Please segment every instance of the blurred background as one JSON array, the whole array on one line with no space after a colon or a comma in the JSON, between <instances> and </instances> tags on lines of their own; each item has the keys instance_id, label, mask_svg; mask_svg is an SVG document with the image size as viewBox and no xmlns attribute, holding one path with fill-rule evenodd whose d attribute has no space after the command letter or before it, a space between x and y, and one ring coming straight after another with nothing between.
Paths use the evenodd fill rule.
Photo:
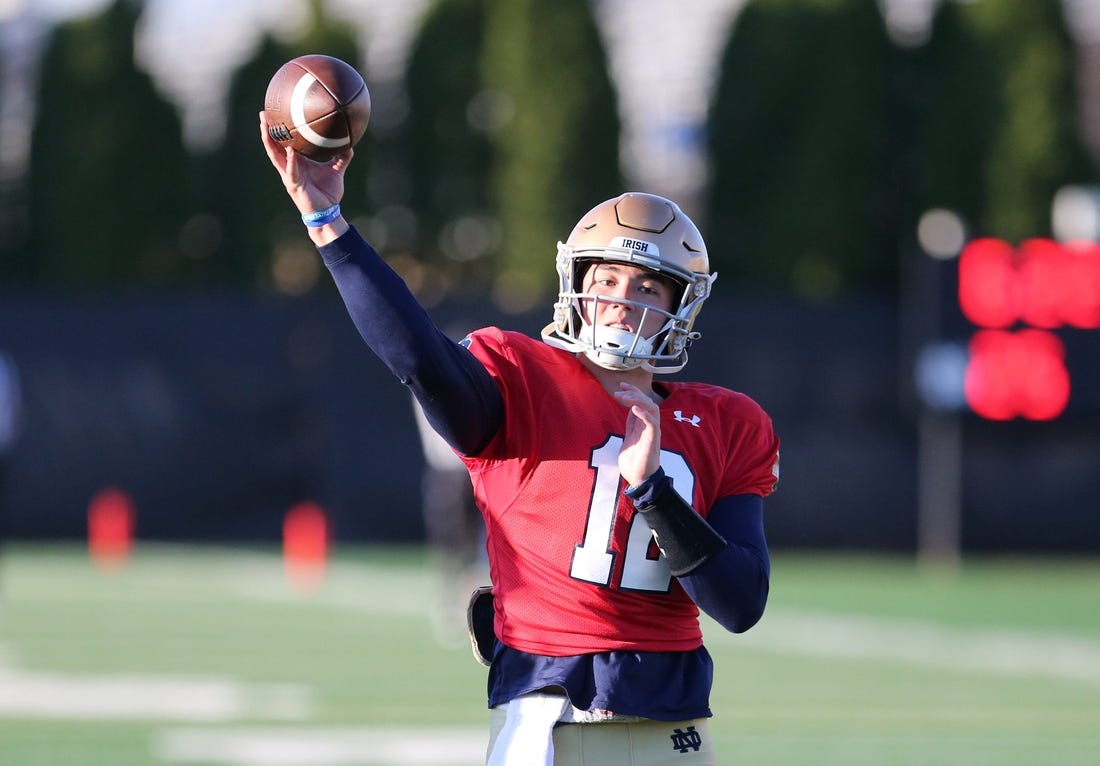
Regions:
<instances>
[{"instance_id":1,"label":"blurred background","mask_svg":"<svg viewBox=\"0 0 1100 766\"><path fill-rule=\"evenodd\" d=\"M349 173L344 209L451 335L491 323L536 335L553 313L555 244L592 205L630 189L676 198L703 230L718 281L696 328L703 333L682 376L747 392L771 414L782 441L783 478L766 511L775 562L768 615L744 637L704 627L717 663L715 738L736 763L1092 766L1100 744L1100 0L126 0L0 0L0 763L13 766L471 764L484 760L484 673L463 644L464 597L484 576L478 531L447 461L420 431L410 397L361 342L257 139L257 117L269 77L291 56L322 51L356 64L372 90L374 115Z\"/></svg>"},{"instance_id":2,"label":"blurred background","mask_svg":"<svg viewBox=\"0 0 1100 766\"><path fill-rule=\"evenodd\" d=\"M704 231L719 282L698 327L704 334L684 375L745 391L769 411L783 440L783 482L769 505L770 537L778 547L911 551L951 558L963 551L1096 552L1100 545L1100 268L1095 244L1100 235L1100 4L1092 0L883 0L696 0L688 11L657 1L328 0L218 3L175 0L9 0L0 5L0 337L5 416L0 514L7 539L82 538L92 497L107 487L123 491L135 508L137 537L154 540L276 540L288 508L307 500L326 509L336 541L422 540L419 478L425 464L406 394L359 341L257 141L256 116L270 75L292 55L321 51L356 63L371 88L375 112L349 177L345 211L409 283L442 327L500 324L534 334L549 320L554 293L553 247L592 204L631 188L678 199Z\"/></svg>"}]
</instances>

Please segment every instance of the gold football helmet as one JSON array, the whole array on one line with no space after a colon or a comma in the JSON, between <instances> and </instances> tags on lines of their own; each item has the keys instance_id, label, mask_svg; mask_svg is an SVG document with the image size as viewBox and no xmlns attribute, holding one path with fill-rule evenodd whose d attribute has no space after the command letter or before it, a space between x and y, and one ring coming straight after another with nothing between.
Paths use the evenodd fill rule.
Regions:
<instances>
[{"instance_id":1,"label":"gold football helmet","mask_svg":"<svg viewBox=\"0 0 1100 766\"><path fill-rule=\"evenodd\" d=\"M646 193L627 193L598 205L583 216L564 243L559 242L556 263L561 285L552 323L541 331L545 343L573 352L580 352L605 369L624 370L640 367L655 373L672 373L681 370L687 362L687 347L700 336L691 329L717 275L709 273L709 263L703 238L694 223L670 200ZM591 263L601 261L625 263L650 270L674 281L679 295L670 312L628 300L643 317L656 313L665 319L660 330L648 338L641 337L641 330L631 332L609 327L592 327L585 315L581 301L595 306L609 298L583 292L583 276Z\"/></svg>"}]
</instances>

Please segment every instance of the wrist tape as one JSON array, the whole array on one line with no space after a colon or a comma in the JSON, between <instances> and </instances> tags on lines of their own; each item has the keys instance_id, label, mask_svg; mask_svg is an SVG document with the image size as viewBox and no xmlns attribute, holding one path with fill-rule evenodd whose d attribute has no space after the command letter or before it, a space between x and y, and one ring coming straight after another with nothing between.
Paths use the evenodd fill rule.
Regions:
<instances>
[{"instance_id":1,"label":"wrist tape","mask_svg":"<svg viewBox=\"0 0 1100 766\"><path fill-rule=\"evenodd\" d=\"M726 540L675 491L672 479L659 467L656 473L637 486L628 488L625 493L633 501L638 512L642 513L651 529L673 576L681 576L687 574L724 549L727 544Z\"/></svg>"}]
</instances>

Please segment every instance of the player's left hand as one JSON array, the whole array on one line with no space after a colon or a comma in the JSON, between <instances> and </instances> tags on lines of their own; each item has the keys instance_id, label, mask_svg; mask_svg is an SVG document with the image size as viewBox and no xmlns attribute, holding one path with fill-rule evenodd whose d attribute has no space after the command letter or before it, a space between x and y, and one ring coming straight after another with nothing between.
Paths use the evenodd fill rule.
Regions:
<instances>
[{"instance_id":1,"label":"player's left hand","mask_svg":"<svg viewBox=\"0 0 1100 766\"><path fill-rule=\"evenodd\" d=\"M620 474L631 486L636 486L656 472L660 464L660 441L661 435L659 406L650 396L632 384L621 382L619 391L613 394L614 398L628 408L624 440L618 459Z\"/></svg>"}]
</instances>

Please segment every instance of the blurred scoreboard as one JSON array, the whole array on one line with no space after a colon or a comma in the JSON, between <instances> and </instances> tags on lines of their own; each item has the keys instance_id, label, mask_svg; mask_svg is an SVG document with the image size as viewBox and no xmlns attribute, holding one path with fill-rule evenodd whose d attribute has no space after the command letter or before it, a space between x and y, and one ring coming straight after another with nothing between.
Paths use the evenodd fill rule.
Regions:
<instances>
[{"instance_id":1,"label":"blurred scoreboard","mask_svg":"<svg viewBox=\"0 0 1100 766\"><path fill-rule=\"evenodd\" d=\"M1094 342L1075 343L1080 340L1097 341L1100 324L1100 245L1092 241L1066 242L1037 238L1014 245L996 238L980 238L968 242L958 257L957 288L959 310L971 326L964 386L966 403L977 415L992 420L1051 420L1065 412L1070 403L1076 370L1079 377L1092 381L1082 393L1087 394L1094 388L1100 361Z\"/></svg>"}]
</instances>

